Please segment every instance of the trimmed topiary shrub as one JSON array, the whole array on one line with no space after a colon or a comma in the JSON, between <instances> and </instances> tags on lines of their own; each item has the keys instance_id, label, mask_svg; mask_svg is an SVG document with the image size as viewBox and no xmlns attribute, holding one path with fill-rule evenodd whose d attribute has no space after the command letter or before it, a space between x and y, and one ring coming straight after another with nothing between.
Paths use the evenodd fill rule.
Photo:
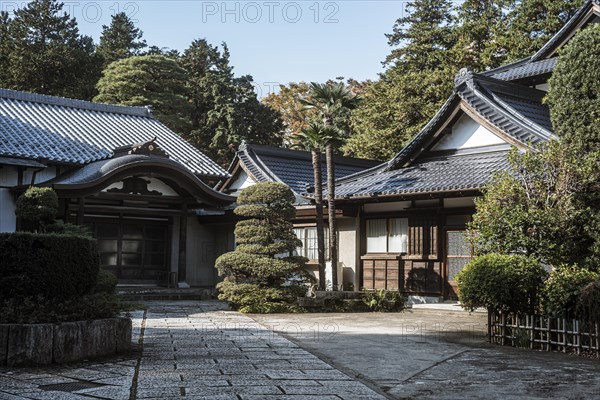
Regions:
<instances>
[{"instance_id":1,"label":"trimmed topiary shrub","mask_svg":"<svg viewBox=\"0 0 600 400\"><path fill-rule=\"evenodd\" d=\"M115 294L116 288L118 281L117 277L112 273L101 268L98 272L97 281L94 290L95 293L103 293L111 295Z\"/></svg>"},{"instance_id":2,"label":"trimmed topiary shrub","mask_svg":"<svg viewBox=\"0 0 600 400\"><path fill-rule=\"evenodd\" d=\"M217 285L219 292L219 299L229 301L232 306L244 312L262 313L290 311L296 308L294 304L299 294L304 294L310 281L309 274L304 270L306 258L291 256L292 252L302 244L294 235L291 220L295 214L293 193L286 185L278 183L259 183L243 190L238 197L238 206L234 212L245 219L237 223L235 231L237 246L234 252L226 253L218 258L215 265L221 275L225 275L225 281Z\"/></svg>"},{"instance_id":3,"label":"trimmed topiary shrub","mask_svg":"<svg viewBox=\"0 0 600 400\"><path fill-rule=\"evenodd\" d=\"M28 227L36 231L55 220L58 210L58 197L52 188L29 187L17 200L15 213L17 217L22 219Z\"/></svg>"},{"instance_id":4,"label":"trimmed topiary shrub","mask_svg":"<svg viewBox=\"0 0 600 400\"><path fill-rule=\"evenodd\" d=\"M471 311L481 307L494 311L502 311L520 313L533 313L536 307L538 294L548 273L537 260L519 255L505 255L492 253L474 258L456 277L458 283L461 306L465 309Z\"/></svg>"},{"instance_id":5,"label":"trimmed topiary shrub","mask_svg":"<svg viewBox=\"0 0 600 400\"><path fill-rule=\"evenodd\" d=\"M66 300L80 297L92 292L96 284L99 268L99 257L95 240L81 237L50 234L41 234L20 232L18 233L0 234L0 300L41 296L47 299Z\"/></svg>"},{"instance_id":6,"label":"trimmed topiary shrub","mask_svg":"<svg viewBox=\"0 0 600 400\"><path fill-rule=\"evenodd\" d=\"M552 271L543 288L541 297L543 310L545 314L558 317L575 318L577 315L577 309L578 300L583 288L594 281L600 279L598 273L575 266L564 266Z\"/></svg>"}]
</instances>

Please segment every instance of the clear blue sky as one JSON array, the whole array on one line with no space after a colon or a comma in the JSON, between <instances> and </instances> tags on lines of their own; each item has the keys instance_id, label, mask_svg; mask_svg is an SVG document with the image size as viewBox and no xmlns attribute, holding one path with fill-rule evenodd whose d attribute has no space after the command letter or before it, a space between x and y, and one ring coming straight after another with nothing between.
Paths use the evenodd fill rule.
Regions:
<instances>
[{"instance_id":1,"label":"clear blue sky","mask_svg":"<svg viewBox=\"0 0 600 400\"><path fill-rule=\"evenodd\" d=\"M212 44L219 44L224 41L228 44L236 75L251 74L259 86L258 91L267 94L270 83L284 83L300 81L323 81L340 76L361 80L375 78L382 69L381 62L390 51L384 34L391 32L395 20L399 17L406 2L396 0L380 1L268 1L203 1L199 0L173 1L144 0L140 1L94 1L62 0L77 19L82 33L90 35L97 41L103 25L110 23L110 16L116 11L125 11L144 32L144 37L149 44L183 50L196 38L205 38ZM2 1L4 8L12 2Z\"/></svg>"}]
</instances>

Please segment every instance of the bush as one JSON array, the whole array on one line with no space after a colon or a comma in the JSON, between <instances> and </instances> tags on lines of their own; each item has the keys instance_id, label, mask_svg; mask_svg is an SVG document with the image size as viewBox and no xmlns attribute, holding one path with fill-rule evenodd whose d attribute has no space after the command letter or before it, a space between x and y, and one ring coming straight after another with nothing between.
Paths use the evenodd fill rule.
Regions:
<instances>
[{"instance_id":1,"label":"bush","mask_svg":"<svg viewBox=\"0 0 600 400\"><path fill-rule=\"evenodd\" d=\"M103 293L95 293L67 300L48 300L41 296L19 299L13 298L0 303L0 323L32 324L37 323L56 323L74 321L81 321L116 317L122 309L120 302L116 296Z\"/></svg>"},{"instance_id":2,"label":"bush","mask_svg":"<svg viewBox=\"0 0 600 400\"><path fill-rule=\"evenodd\" d=\"M546 282L542 291L542 304L544 313L553 316L571 318L576 317L576 309L579 296L583 288L590 283L600 278L596 272L574 266L564 266L551 272L549 279Z\"/></svg>"},{"instance_id":3,"label":"bush","mask_svg":"<svg viewBox=\"0 0 600 400\"><path fill-rule=\"evenodd\" d=\"M99 257L95 240L87 238L50 234L42 234L19 232L0 235L0 301L15 298L26 298L34 294L42 296L49 300L64 300L81 297L92 292L95 286L99 269Z\"/></svg>"},{"instance_id":4,"label":"bush","mask_svg":"<svg viewBox=\"0 0 600 400\"><path fill-rule=\"evenodd\" d=\"M34 230L40 229L40 227L53 221L58 213L58 197L52 188L46 188L31 187L17 199L15 212L17 217L31 224Z\"/></svg>"},{"instance_id":5,"label":"bush","mask_svg":"<svg viewBox=\"0 0 600 400\"><path fill-rule=\"evenodd\" d=\"M459 298L464 309L472 311L479 307L483 307L489 310L523 313L533 313L537 303L537 297L547 274L543 267L537 260L519 255L504 255L492 253L474 258L456 277L459 288Z\"/></svg>"},{"instance_id":6,"label":"bush","mask_svg":"<svg viewBox=\"0 0 600 400\"><path fill-rule=\"evenodd\" d=\"M369 311L380 312L398 312L404 309L406 299L397 291L385 291L387 290L369 291L365 290L363 301Z\"/></svg>"},{"instance_id":7,"label":"bush","mask_svg":"<svg viewBox=\"0 0 600 400\"><path fill-rule=\"evenodd\" d=\"M92 238L93 236L89 227L83 225L79 225L70 223L65 223L59 220L51 224L45 226L45 233L53 233L62 235L73 236L79 236L83 237Z\"/></svg>"},{"instance_id":8,"label":"bush","mask_svg":"<svg viewBox=\"0 0 600 400\"><path fill-rule=\"evenodd\" d=\"M595 281L588 284L582 289L578 300L577 313L578 317L584 321L594 323L600 322L600 281Z\"/></svg>"},{"instance_id":9,"label":"bush","mask_svg":"<svg viewBox=\"0 0 600 400\"><path fill-rule=\"evenodd\" d=\"M96 285L94 291L96 293L103 293L111 295L115 293L117 284L118 284L118 280L116 276L110 272L102 269L99 269L98 273Z\"/></svg>"},{"instance_id":10,"label":"bush","mask_svg":"<svg viewBox=\"0 0 600 400\"><path fill-rule=\"evenodd\" d=\"M223 281L216 286L219 291L219 299L228 301L233 308L245 313L272 313L295 312L301 311L301 308L295 304L297 298L300 294L297 286L279 287L266 287L256 284L240 284L228 281Z\"/></svg>"}]
</instances>

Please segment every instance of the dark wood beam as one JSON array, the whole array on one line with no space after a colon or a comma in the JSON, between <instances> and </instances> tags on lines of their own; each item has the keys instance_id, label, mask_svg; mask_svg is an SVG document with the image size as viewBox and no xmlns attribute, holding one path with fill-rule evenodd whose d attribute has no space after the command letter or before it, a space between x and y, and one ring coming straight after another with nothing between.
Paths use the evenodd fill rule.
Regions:
<instances>
[{"instance_id":1,"label":"dark wood beam","mask_svg":"<svg viewBox=\"0 0 600 400\"><path fill-rule=\"evenodd\" d=\"M180 216L179 235L179 247L178 270L178 283L181 284L186 282L187 255L186 253L187 239L187 206L185 203L182 207L182 212L184 213Z\"/></svg>"}]
</instances>

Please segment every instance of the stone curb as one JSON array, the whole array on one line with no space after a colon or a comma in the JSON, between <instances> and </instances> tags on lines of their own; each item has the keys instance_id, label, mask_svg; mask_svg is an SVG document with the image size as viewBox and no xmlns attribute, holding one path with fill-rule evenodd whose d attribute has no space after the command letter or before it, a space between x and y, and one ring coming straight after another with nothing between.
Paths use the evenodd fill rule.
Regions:
<instances>
[{"instance_id":1,"label":"stone curb","mask_svg":"<svg viewBox=\"0 0 600 400\"><path fill-rule=\"evenodd\" d=\"M111 355L129 351L131 346L132 326L131 319L120 317L99 320L41 324L0 324L0 366L35 366L71 362Z\"/></svg>"}]
</instances>

